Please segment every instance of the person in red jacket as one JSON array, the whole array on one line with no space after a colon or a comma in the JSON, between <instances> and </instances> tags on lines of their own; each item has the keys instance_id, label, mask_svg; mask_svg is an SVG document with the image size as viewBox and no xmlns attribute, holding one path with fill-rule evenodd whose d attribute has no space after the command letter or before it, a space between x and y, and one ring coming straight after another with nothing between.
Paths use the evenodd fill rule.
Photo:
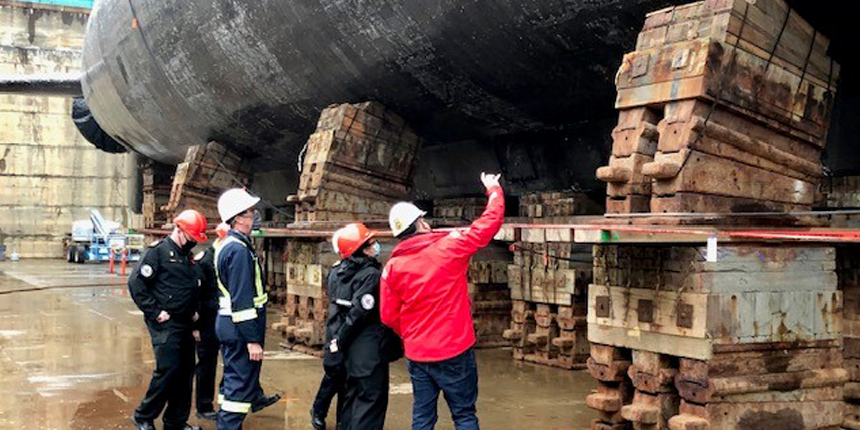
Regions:
<instances>
[{"instance_id":1,"label":"person in red jacket","mask_svg":"<svg viewBox=\"0 0 860 430\"><path fill-rule=\"evenodd\" d=\"M443 232L434 232L422 217L427 214L410 203L400 202L390 210L389 221L392 232L401 242L397 245L383 271L380 289L380 309L382 322L394 330L403 339L414 395L412 429L417 430L433 429L437 419L437 403L439 392L443 391L457 430L479 429L475 406L478 390L477 366L472 348L476 341L467 282L467 272L470 258L480 249L486 246L497 233L503 223L505 208L503 191L499 182L500 176L482 173L481 178L489 199L485 211L469 228Z\"/></svg>"}]
</instances>

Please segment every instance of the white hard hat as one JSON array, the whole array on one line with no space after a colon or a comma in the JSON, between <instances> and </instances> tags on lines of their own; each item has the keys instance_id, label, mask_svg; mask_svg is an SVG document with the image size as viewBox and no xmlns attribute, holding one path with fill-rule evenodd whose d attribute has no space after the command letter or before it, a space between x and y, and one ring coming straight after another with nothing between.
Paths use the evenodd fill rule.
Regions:
<instances>
[{"instance_id":1,"label":"white hard hat","mask_svg":"<svg viewBox=\"0 0 860 430\"><path fill-rule=\"evenodd\" d=\"M389 223L391 231L395 237L401 234L407 229L418 219L426 215L426 213L413 204L408 202L399 202L392 207L389 214Z\"/></svg>"},{"instance_id":2,"label":"white hard hat","mask_svg":"<svg viewBox=\"0 0 860 430\"><path fill-rule=\"evenodd\" d=\"M226 191L221 195L218 201L218 212L223 222L227 222L237 215L255 206L261 199L250 194L245 189L239 188L234 188Z\"/></svg>"}]
</instances>

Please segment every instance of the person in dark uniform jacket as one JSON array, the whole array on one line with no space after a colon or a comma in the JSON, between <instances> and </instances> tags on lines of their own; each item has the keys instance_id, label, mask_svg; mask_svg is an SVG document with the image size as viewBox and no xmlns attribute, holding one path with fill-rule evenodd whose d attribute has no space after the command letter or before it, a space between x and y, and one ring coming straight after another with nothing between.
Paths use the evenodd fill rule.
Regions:
<instances>
[{"instance_id":1,"label":"person in dark uniform jacket","mask_svg":"<svg viewBox=\"0 0 860 430\"><path fill-rule=\"evenodd\" d=\"M196 210L185 210L174 219L175 228L169 237L151 244L144 252L139 263L129 276L128 285L133 300L142 312L151 337L156 364L148 390L140 405L135 411L133 420L138 430L154 430L154 420L163 412L164 430L185 430L200 429L187 424L190 412L194 363L193 323L197 319L199 282L191 260L191 251L198 241L205 241L206 218Z\"/></svg>"},{"instance_id":2,"label":"person in dark uniform jacket","mask_svg":"<svg viewBox=\"0 0 860 430\"><path fill-rule=\"evenodd\" d=\"M220 343L215 332L215 323L219 307L219 294L215 276L214 260L215 248L226 236L230 226L222 223L216 229L219 238L209 247L195 257L197 273L200 280L200 302L199 317L193 333L196 341L197 363L195 372L196 376L196 417L203 419L216 420L216 413L213 406L215 391L215 382Z\"/></svg>"},{"instance_id":3,"label":"person in dark uniform jacket","mask_svg":"<svg viewBox=\"0 0 860 430\"><path fill-rule=\"evenodd\" d=\"M373 238L374 234L361 223L350 224L336 232L333 238L333 244L343 259L331 269L327 280L330 293L330 312L326 327L327 339L324 367L334 369L342 365L345 376L342 386L338 386L338 430L383 430L388 401L389 363L399 358L402 354L399 338L379 321L378 296L381 264L376 260L380 250L379 243ZM338 382L324 378L321 385L321 392L328 388L327 383ZM317 428L318 423L311 422Z\"/></svg>"},{"instance_id":4,"label":"person in dark uniform jacket","mask_svg":"<svg viewBox=\"0 0 860 430\"><path fill-rule=\"evenodd\" d=\"M222 430L241 430L246 415L276 403L280 399L279 395L265 396L259 380L262 365L266 327L266 305L268 297L263 284L262 269L250 238L251 231L259 229L260 220L259 214L254 208L260 199L251 195L243 189L238 188L225 191L218 200L218 208L222 221L231 226L227 236L215 249L215 264L216 282L220 293L218 315L216 319L216 332L221 345L223 376L219 398L220 407L217 418L217 429Z\"/></svg>"}]
</instances>

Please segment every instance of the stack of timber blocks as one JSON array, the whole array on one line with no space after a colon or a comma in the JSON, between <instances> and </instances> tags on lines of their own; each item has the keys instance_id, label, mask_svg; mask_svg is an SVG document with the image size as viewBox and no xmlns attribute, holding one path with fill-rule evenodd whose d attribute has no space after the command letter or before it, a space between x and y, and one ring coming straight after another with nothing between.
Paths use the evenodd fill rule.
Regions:
<instances>
[{"instance_id":1,"label":"stack of timber blocks","mask_svg":"<svg viewBox=\"0 0 860 430\"><path fill-rule=\"evenodd\" d=\"M300 239L292 238L288 239L267 239L271 244L269 249L272 271L275 275L275 284L270 284L270 295L274 295L283 306L283 313L279 322L273 325L274 329L281 332L285 337L284 345L292 349L304 352L317 353L325 341L325 325L328 314L328 298L326 284L328 274L332 266L339 260L339 256L333 251L330 242L313 239Z\"/></svg>"},{"instance_id":2,"label":"stack of timber blocks","mask_svg":"<svg viewBox=\"0 0 860 430\"><path fill-rule=\"evenodd\" d=\"M513 359L568 369L582 368L589 351L586 336L586 309L587 287L591 281L592 261L591 246L574 244L571 229L523 228L514 244L514 263L508 267L508 281L512 302L511 327L502 334L513 345Z\"/></svg>"},{"instance_id":3,"label":"stack of timber blocks","mask_svg":"<svg viewBox=\"0 0 860 430\"><path fill-rule=\"evenodd\" d=\"M526 193L520 197L519 206L519 216L535 220L540 219L545 221L553 218L568 217L577 215L601 213L601 208L583 192L567 190L565 191L557 191Z\"/></svg>"},{"instance_id":4,"label":"stack of timber blocks","mask_svg":"<svg viewBox=\"0 0 860 430\"><path fill-rule=\"evenodd\" d=\"M843 390L849 374L843 367L842 332L842 292L837 290L836 249L828 246L753 245L727 244L709 252L707 247L656 245L597 245L594 258L594 283L588 293L588 340L592 343L588 371L598 380L598 390L587 398L587 404L599 412L599 416L590 429L663 429L680 430L777 429L838 429L843 421Z\"/></svg>"},{"instance_id":5,"label":"stack of timber blocks","mask_svg":"<svg viewBox=\"0 0 860 430\"><path fill-rule=\"evenodd\" d=\"M433 211L433 218L441 219L472 221L478 218L486 208L487 202L487 197L461 197L459 198L452 198L438 199L434 200Z\"/></svg>"},{"instance_id":6,"label":"stack of timber blocks","mask_svg":"<svg viewBox=\"0 0 860 430\"><path fill-rule=\"evenodd\" d=\"M194 209L202 213L210 223L217 224L220 220L217 208L217 200L226 189L247 186L250 182L250 176L247 166L242 157L216 142L209 142L208 144L191 146L187 151L184 161L177 166L170 194L170 199L163 209L172 216L176 215L186 209Z\"/></svg>"},{"instance_id":7,"label":"stack of timber blocks","mask_svg":"<svg viewBox=\"0 0 860 430\"><path fill-rule=\"evenodd\" d=\"M504 331L510 327L512 305L508 283L508 266L512 256L507 247L496 243L493 243L482 249L471 258L467 274L469 293L472 305L472 315L476 333L476 345L481 348L508 346L508 341L503 338Z\"/></svg>"},{"instance_id":8,"label":"stack of timber blocks","mask_svg":"<svg viewBox=\"0 0 860 430\"><path fill-rule=\"evenodd\" d=\"M285 306L287 299L286 267L287 259L286 247L287 239L275 237L265 237L254 242L262 247L258 255L263 255L266 288L269 298L268 306L271 308L276 307L281 309ZM274 327L282 327L277 322Z\"/></svg>"},{"instance_id":9,"label":"stack of timber blocks","mask_svg":"<svg viewBox=\"0 0 860 430\"><path fill-rule=\"evenodd\" d=\"M616 77L618 124L612 133L613 143L609 164L598 169L597 177L607 183L607 212L612 213L711 213L809 210L814 201L816 189L823 175L819 159L825 143L840 67L827 56L829 40L806 22L782 0L707 0L649 13L634 52L626 54Z\"/></svg>"},{"instance_id":10,"label":"stack of timber blocks","mask_svg":"<svg viewBox=\"0 0 860 430\"><path fill-rule=\"evenodd\" d=\"M172 183L175 170L173 166L160 163L150 159L146 159L141 166L143 189L142 187L143 196L142 209L145 228L157 228L167 223L170 218L168 213L162 209L170 200L171 183Z\"/></svg>"},{"instance_id":11,"label":"stack of timber blocks","mask_svg":"<svg viewBox=\"0 0 860 430\"><path fill-rule=\"evenodd\" d=\"M315 221L385 219L392 203L406 199L411 188L415 157L420 145L420 139L401 117L375 102L331 105L322 112L315 132L308 140L300 177L298 193L288 198L288 202L296 204L296 221Z\"/></svg>"},{"instance_id":12,"label":"stack of timber blocks","mask_svg":"<svg viewBox=\"0 0 860 430\"><path fill-rule=\"evenodd\" d=\"M843 429L860 430L860 246L853 244L837 247L837 271L839 282L839 288L842 292L844 300L843 311L843 319L844 365L848 372L849 381L845 386L844 393L845 403Z\"/></svg>"},{"instance_id":13,"label":"stack of timber blocks","mask_svg":"<svg viewBox=\"0 0 860 430\"><path fill-rule=\"evenodd\" d=\"M860 176L842 176L838 177L828 177L821 183L822 204L821 206L828 209L860 209Z\"/></svg>"}]
</instances>

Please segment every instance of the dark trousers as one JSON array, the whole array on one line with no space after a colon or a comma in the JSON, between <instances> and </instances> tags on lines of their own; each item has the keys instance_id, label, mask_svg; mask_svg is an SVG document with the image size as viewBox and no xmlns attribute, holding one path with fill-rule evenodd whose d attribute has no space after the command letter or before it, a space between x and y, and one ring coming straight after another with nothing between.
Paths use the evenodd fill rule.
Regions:
<instances>
[{"instance_id":1,"label":"dark trousers","mask_svg":"<svg viewBox=\"0 0 860 430\"><path fill-rule=\"evenodd\" d=\"M338 420L340 424L339 430L383 430L388 403L389 385L389 365L385 363L377 366L369 376L358 378L350 377L346 379L342 405L339 410Z\"/></svg>"},{"instance_id":2,"label":"dark trousers","mask_svg":"<svg viewBox=\"0 0 860 430\"><path fill-rule=\"evenodd\" d=\"M194 342L191 325L172 320L163 323L147 322L152 341L156 364L148 390L141 404L135 411L135 418L139 421L154 421L163 412L164 429L180 428L184 427L190 414L194 364Z\"/></svg>"},{"instance_id":3,"label":"dark trousers","mask_svg":"<svg viewBox=\"0 0 860 430\"><path fill-rule=\"evenodd\" d=\"M247 343L242 341L231 341L223 340L221 344L222 360L224 365L223 378L219 400L220 406L217 419L217 430L240 430L245 417L250 411L252 403L264 394L259 382L262 361L251 361L247 348Z\"/></svg>"},{"instance_id":4,"label":"dark trousers","mask_svg":"<svg viewBox=\"0 0 860 430\"><path fill-rule=\"evenodd\" d=\"M201 340L196 345L197 356L196 375L196 408L197 412L211 412L215 410L213 406L215 391L215 385L217 366L220 344L215 332L215 322L213 317L210 324L208 320L200 324L200 336Z\"/></svg>"},{"instance_id":5,"label":"dark trousers","mask_svg":"<svg viewBox=\"0 0 860 430\"><path fill-rule=\"evenodd\" d=\"M325 373L322 379L312 407L314 415L324 419L327 417L333 398L338 394L338 411L341 411L343 396L342 392L346 378L346 372L342 365L338 367L325 367Z\"/></svg>"},{"instance_id":6,"label":"dark trousers","mask_svg":"<svg viewBox=\"0 0 860 430\"><path fill-rule=\"evenodd\" d=\"M412 381L414 394L412 430L428 430L433 429L437 420L437 403L439 394L441 390L449 407L456 430L479 430L475 404L478 396L478 377L474 351L470 349L455 357L441 362L427 363L408 361L408 370Z\"/></svg>"}]
</instances>

